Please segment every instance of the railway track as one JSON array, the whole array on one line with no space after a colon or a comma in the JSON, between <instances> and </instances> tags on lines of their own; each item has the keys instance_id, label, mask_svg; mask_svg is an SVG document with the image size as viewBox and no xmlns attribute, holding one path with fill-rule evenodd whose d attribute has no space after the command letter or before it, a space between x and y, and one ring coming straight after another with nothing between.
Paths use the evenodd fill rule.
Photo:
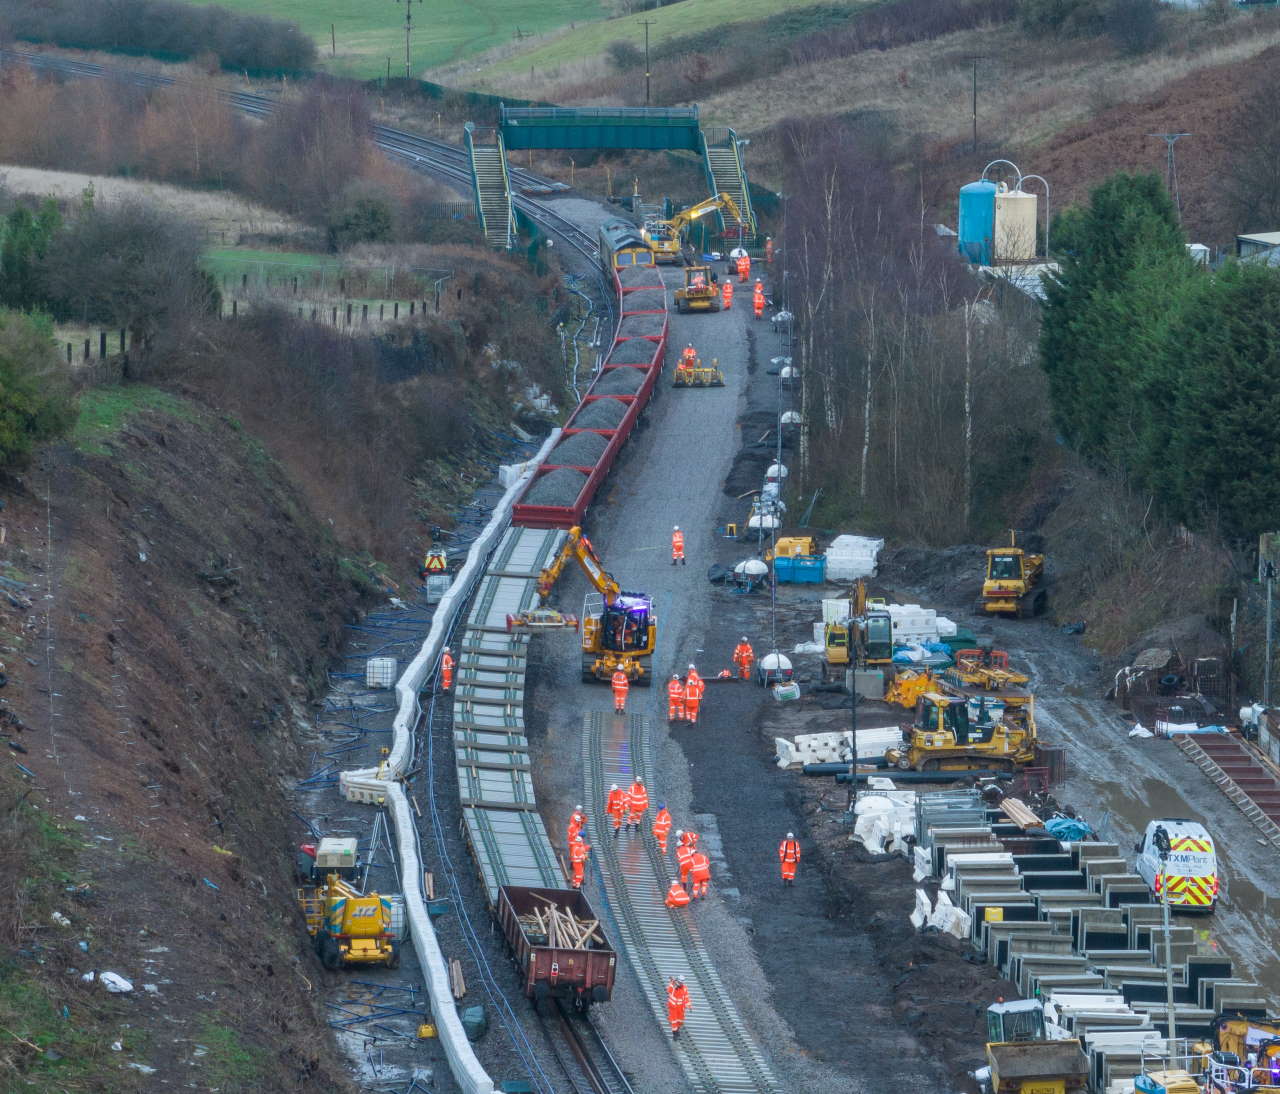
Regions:
<instances>
[{"instance_id":1,"label":"railway track","mask_svg":"<svg viewBox=\"0 0 1280 1094\"><path fill-rule=\"evenodd\" d=\"M627 785L637 775L651 788L656 786L649 721L643 716L618 717L602 711L583 715L584 798L608 904L626 952L657 1021L665 1028L666 982L671 975L685 978L693 1001L681 1038L672 1045L692 1090L698 1094L781 1094L782 1088L757 1047L717 973L697 928L695 909L667 910L664 896L673 876L670 861L662 855L647 825L639 834L625 833L616 838L602 829L608 787L612 784Z\"/></svg>"},{"instance_id":2,"label":"railway track","mask_svg":"<svg viewBox=\"0 0 1280 1094\"><path fill-rule=\"evenodd\" d=\"M617 1061L589 1018L573 1014L561 1001L555 1001L546 1025L549 1039L560 1064L573 1087L573 1094L635 1094L633 1089Z\"/></svg>"}]
</instances>

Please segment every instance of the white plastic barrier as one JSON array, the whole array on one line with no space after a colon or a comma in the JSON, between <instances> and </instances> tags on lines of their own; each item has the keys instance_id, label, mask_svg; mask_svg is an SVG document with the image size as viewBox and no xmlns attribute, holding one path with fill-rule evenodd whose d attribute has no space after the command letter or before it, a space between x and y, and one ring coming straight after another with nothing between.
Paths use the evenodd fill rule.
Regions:
<instances>
[{"instance_id":1,"label":"white plastic barrier","mask_svg":"<svg viewBox=\"0 0 1280 1094\"><path fill-rule=\"evenodd\" d=\"M398 712L393 725L394 742L385 766L341 772L340 787L347 800L386 805L394 823L405 888L404 898L409 930L421 965L439 1036L454 1077L465 1094L493 1094L496 1085L480 1064L462 1026L450 986L447 965L428 914L422 885L423 871L418 852L416 824L400 780L411 760L412 732L417 719L419 691L435 667L454 620L485 570L487 559L509 523L511 507L534 470L545 458L562 433L557 428L499 501L488 524L470 548L466 562L438 606L421 649L397 682Z\"/></svg>"}]
</instances>

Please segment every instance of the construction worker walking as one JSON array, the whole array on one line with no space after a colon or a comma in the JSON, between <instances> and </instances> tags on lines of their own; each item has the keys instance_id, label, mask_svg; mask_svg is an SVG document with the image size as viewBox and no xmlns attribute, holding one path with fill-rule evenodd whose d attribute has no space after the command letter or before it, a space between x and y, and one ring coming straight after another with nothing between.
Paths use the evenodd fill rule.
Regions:
<instances>
[{"instance_id":1,"label":"construction worker walking","mask_svg":"<svg viewBox=\"0 0 1280 1094\"><path fill-rule=\"evenodd\" d=\"M686 563L685 555L684 534L678 526L674 526L671 538L672 562L673 565Z\"/></svg>"},{"instance_id":2,"label":"construction worker walking","mask_svg":"<svg viewBox=\"0 0 1280 1094\"><path fill-rule=\"evenodd\" d=\"M612 784L606 803L606 812L612 819L613 836L617 836L623 821L624 816L629 812L629 806L628 795L615 784Z\"/></svg>"},{"instance_id":3,"label":"construction worker walking","mask_svg":"<svg viewBox=\"0 0 1280 1094\"><path fill-rule=\"evenodd\" d=\"M753 291L753 312L755 319L762 319L765 305L765 295L761 280L756 280Z\"/></svg>"},{"instance_id":4,"label":"construction worker walking","mask_svg":"<svg viewBox=\"0 0 1280 1094\"><path fill-rule=\"evenodd\" d=\"M585 814L581 805L577 805L568 822L567 829L567 842L570 846L576 841L585 827L586 819Z\"/></svg>"},{"instance_id":5,"label":"construction worker walking","mask_svg":"<svg viewBox=\"0 0 1280 1094\"><path fill-rule=\"evenodd\" d=\"M685 719L686 690L678 675L673 675L668 685L668 721L672 722Z\"/></svg>"},{"instance_id":6,"label":"construction worker walking","mask_svg":"<svg viewBox=\"0 0 1280 1094\"><path fill-rule=\"evenodd\" d=\"M638 832L649 805L648 791L640 777L636 776L628 792L629 815L628 820L632 829Z\"/></svg>"},{"instance_id":7,"label":"construction worker walking","mask_svg":"<svg viewBox=\"0 0 1280 1094\"><path fill-rule=\"evenodd\" d=\"M626 673L622 668L618 668L612 673L611 682L615 713L624 713L626 702L630 687L630 683Z\"/></svg>"},{"instance_id":8,"label":"construction worker walking","mask_svg":"<svg viewBox=\"0 0 1280 1094\"><path fill-rule=\"evenodd\" d=\"M585 864L588 858L591 848L580 836L574 840L570 847L570 859L572 870L572 887L579 890L583 885L585 873Z\"/></svg>"},{"instance_id":9,"label":"construction worker walking","mask_svg":"<svg viewBox=\"0 0 1280 1094\"><path fill-rule=\"evenodd\" d=\"M733 651L732 660L738 668L739 675L742 680L750 680L751 670L755 658L753 650L746 636L744 636Z\"/></svg>"},{"instance_id":10,"label":"construction worker walking","mask_svg":"<svg viewBox=\"0 0 1280 1094\"><path fill-rule=\"evenodd\" d=\"M652 825L652 833L664 857L668 849L668 840L673 821L665 803L660 803Z\"/></svg>"},{"instance_id":11,"label":"construction worker walking","mask_svg":"<svg viewBox=\"0 0 1280 1094\"><path fill-rule=\"evenodd\" d=\"M690 866L690 876L692 883L691 894L694 899L706 897L711 876L709 858L705 853L693 850Z\"/></svg>"},{"instance_id":12,"label":"construction worker walking","mask_svg":"<svg viewBox=\"0 0 1280 1094\"><path fill-rule=\"evenodd\" d=\"M722 310L728 311L732 309L733 293L733 288L732 281L727 278L722 285L721 293L722 301Z\"/></svg>"},{"instance_id":13,"label":"construction worker walking","mask_svg":"<svg viewBox=\"0 0 1280 1094\"><path fill-rule=\"evenodd\" d=\"M669 979L667 986L667 1003L669 1023L673 1039L678 1038L688 1010L692 1008L688 990L683 979L674 977Z\"/></svg>"},{"instance_id":14,"label":"construction worker walking","mask_svg":"<svg viewBox=\"0 0 1280 1094\"><path fill-rule=\"evenodd\" d=\"M705 683L698 674L694 665L690 663L685 682L685 717L692 725L697 723L700 704L705 692Z\"/></svg>"},{"instance_id":15,"label":"construction worker walking","mask_svg":"<svg viewBox=\"0 0 1280 1094\"><path fill-rule=\"evenodd\" d=\"M440 680L442 689L447 691L452 689L455 663L449 646L445 646L442 652L440 667Z\"/></svg>"},{"instance_id":16,"label":"construction worker walking","mask_svg":"<svg viewBox=\"0 0 1280 1094\"><path fill-rule=\"evenodd\" d=\"M692 867L692 858L695 850L683 840L684 832L677 831L677 838L676 857L680 880L683 884L688 884L690 871Z\"/></svg>"},{"instance_id":17,"label":"construction worker walking","mask_svg":"<svg viewBox=\"0 0 1280 1094\"><path fill-rule=\"evenodd\" d=\"M774 253L774 245L771 237L766 237L764 248L765 260L767 264L772 264Z\"/></svg>"},{"instance_id":18,"label":"construction worker walking","mask_svg":"<svg viewBox=\"0 0 1280 1094\"><path fill-rule=\"evenodd\" d=\"M750 273L750 257L744 252L737 258L736 267L740 283L747 283Z\"/></svg>"},{"instance_id":19,"label":"construction worker walking","mask_svg":"<svg viewBox=\"0 0 1280 1094\"><path fill-rule=\"evenodd\" d=\"M690 896L678 880L673 880L666 895L665 902L666 906L670 908L685 907L690 903Z\"/></svg>"},{"instance_id":20,"label":"construction worker walking","mask_svg":"<svg viewBox=\"0 0 1280 1094\"><path fill-rule=\"evenodd\" d=\"M779 843L778 854L780 862L781 876L784 886L789 886L793 885L797 869L801 856L800 846L792 832L787 832L786 837Z\"/></svg>"}]
</instances>

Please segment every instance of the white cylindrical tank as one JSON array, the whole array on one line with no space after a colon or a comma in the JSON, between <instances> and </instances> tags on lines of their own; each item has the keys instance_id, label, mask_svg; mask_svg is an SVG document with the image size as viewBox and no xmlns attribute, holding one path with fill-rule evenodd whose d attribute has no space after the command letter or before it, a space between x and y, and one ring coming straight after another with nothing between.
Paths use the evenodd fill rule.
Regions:
<instances>
[{"instance_id":1,"label":"white cylindrical tank","mask_svg":"<svg viewBox=\"0 0 1280 1094\"><path fill-rule=\"evenodd\" d=\"M788 477L789 471L785 465L778 463L772 463L767 469L765 474L767 482L780 482L784 480Z\"/></svg>"},{"instance_id":2,"label":"white cylindrical tank","mask_svg":"<svg viewBox=\"0 0 1280 1094\"><path fill-rule=\"evenodd\" d=\"M801 414L797 411L789 410L783 413L780 420L782 425L799 425L802 420Z\"/></svg>"},{"instance_id":3,"label":"white cylindrical tank","mask_svg":"<svg viewBox=\"0 0 1280 1094\"><path fill-rule=\"evenodd\" d=\"M994 260L998 263L1024 263L1034 261L1036 253L1037 217L1037 194L1019 190L1008 190L1003 183L995 195Z\"/></svg>"}]
</instances>

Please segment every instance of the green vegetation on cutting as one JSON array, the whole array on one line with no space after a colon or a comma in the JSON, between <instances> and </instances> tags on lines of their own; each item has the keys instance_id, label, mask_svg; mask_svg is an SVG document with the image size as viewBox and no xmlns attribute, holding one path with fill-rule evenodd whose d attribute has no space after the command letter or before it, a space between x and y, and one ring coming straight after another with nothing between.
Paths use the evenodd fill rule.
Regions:
<instances>
[{"instance_id":1,"label":"green vegetation on cutting","mask_svg":"<svg viewBox=\"0 0 1280 1094\"><path fill-rule=\"evenodd\" d=\"M208 1051L198 1059L198 1065L209 1085L225 1089L248 1089L262 1076L264 1052L256 1046L245 1044L238 1033L228 1024L222 1024L210 1018L205 1020L197 1031L197 1041Z\"/></svg>"},{"instance_id":2,"label":"green vegetation on cutting","mask_svg":"<svg viewBox=\"0 0 1280 1094\"><path fill-rule=\"evenodd\" d=\"M430 4L414 3L411 54L415 77L425 69L446 64L514 40L518 32L539 34L577 22L599 18L604 14L597 0L434 0ZM389 0L361 3L337 0L219 0L223 7L294 21L317 42L321 67L336 74L369 78L385 74L389 56L392 76L404 76L404 4ZM331 54L330 24L336 28L337 56ZM763 5L766 0L749 0Z\"/></svg>"},{"instance_id":3,"label":"green vegetation on cutting","mask_svg":"<svg viewBox=\"0 0 1280 1094\"><path fill-rule=\"evenodd\" d=\"M194 413L189 404L171 394L149 386L128 384L86 390L79 398L79 415L71 431L71 440L78 450L91 454L104 455L108 450L104 441L119 431L133 415L149 410L159 411L180 419L189 421L194 419Z\"/></svg>"},{"instance_id":4,"label":"green vegetation on cutting","mask_svg":"<svg viewBox=\"0 0 1280 1094\"><path fill-rule=\"evenodd\" d=\"M647 14L655 21L650 28L650 49L676 39L695 35L739 22L765 19L785 9L813 7L813 0L681 0ZM486 79L503 74L527 72L530 68L544 69L601 54L611 43L621 40L643 46L643 29L638 26L634 16L621 16L613 19L585 24L548 42L538 45L487 66L478 76Z\"/></svg>"},{"instance_id":5,"label":"green vegetation on cutting","mask_svg":"<svg viewBox=\"0 0 1280 1094\"><path fill-rule=\"evenodd\" d=\"M330 255L306 252L288 252L243 248L216 248L206 251L203 263L208 272L216 276L237 274L248 269L258 263L265 263L278 268L282 274L288 270L300 270L339 269L343 265Z\"/></svg>"}]
</instances>

